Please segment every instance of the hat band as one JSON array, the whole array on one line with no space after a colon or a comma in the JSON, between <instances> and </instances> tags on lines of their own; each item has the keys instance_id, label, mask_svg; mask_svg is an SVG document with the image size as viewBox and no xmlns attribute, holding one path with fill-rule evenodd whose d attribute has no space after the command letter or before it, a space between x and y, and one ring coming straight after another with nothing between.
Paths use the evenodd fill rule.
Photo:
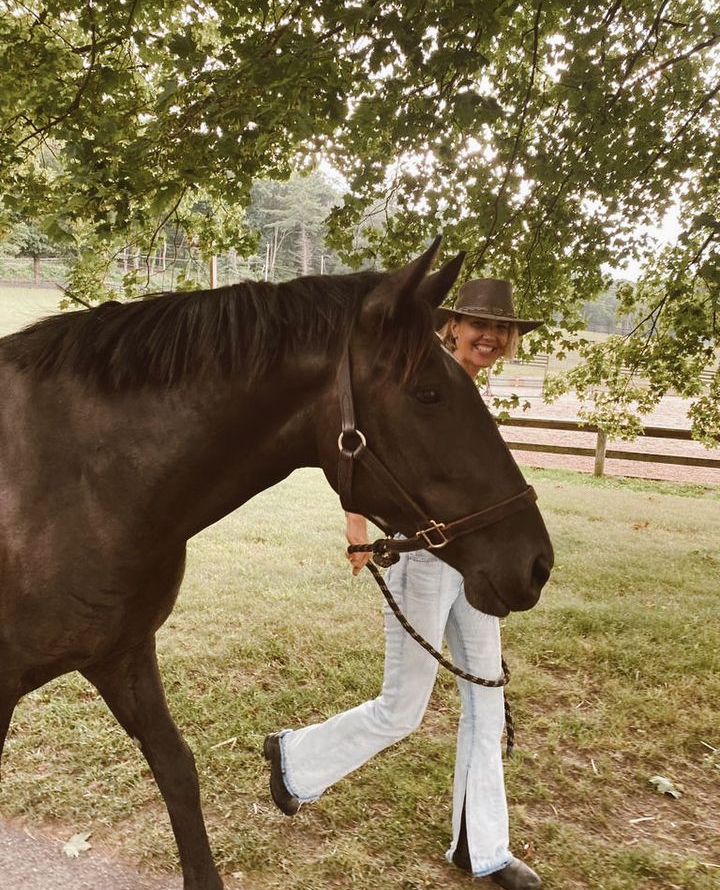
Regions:
<instances>
[{"instance_id":1,"label":"hat band","mask_svg":"<svg viewBox=\"0 0 720 890\"><path fill-rule=\"evenodd\" d=\"M456 312L463 313L475 313L489 315L496 315L513 319L517 318L513 312L501 307L491 306L466 306L466 307L454 309Z\"/></svg>"}]
</instances>

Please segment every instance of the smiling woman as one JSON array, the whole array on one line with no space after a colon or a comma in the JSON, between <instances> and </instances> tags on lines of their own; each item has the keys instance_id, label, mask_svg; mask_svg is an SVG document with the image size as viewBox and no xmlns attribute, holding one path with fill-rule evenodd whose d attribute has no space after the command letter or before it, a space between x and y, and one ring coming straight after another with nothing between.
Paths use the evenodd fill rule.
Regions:
<instances>
[{"instance_id":1,"label":"smiling woman","mask_svg":"<svg viewBox=\"0 0 720 890\"><path fill-rule=\"evenodd\" d=\"M453 354L470 376L474 378L480 370L490 368L500 358L513 358L516 354L520 335L530 331L541 325L542 321L521 319L515 315L510 282L497 279L477 279L465 283L460 290L453 308L441 308L436 311L436 324L440 326L438 332L443 343Z\"/></svg>"}]
</instances>

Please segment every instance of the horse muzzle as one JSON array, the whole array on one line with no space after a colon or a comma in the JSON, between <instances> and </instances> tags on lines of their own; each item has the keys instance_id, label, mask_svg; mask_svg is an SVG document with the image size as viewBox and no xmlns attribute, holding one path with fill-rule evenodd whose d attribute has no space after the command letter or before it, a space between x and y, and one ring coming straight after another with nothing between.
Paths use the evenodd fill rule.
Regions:
<instances>
[{"instance_id":1,"label":"horse muzzle","mask_svg":"<svg viewBox=\"0 0 720 890\"><path fill-rule=\"evenodd\" d=\"M552 564L544 556L536 557L524 579L515 574L492 578L485 570L471 570L464 575L464 588L466 597L470 605L482 612L499 617L505 617L512 611L527 611L537 604L543 588L549 577Z\"/></svg>"}]
</instances>

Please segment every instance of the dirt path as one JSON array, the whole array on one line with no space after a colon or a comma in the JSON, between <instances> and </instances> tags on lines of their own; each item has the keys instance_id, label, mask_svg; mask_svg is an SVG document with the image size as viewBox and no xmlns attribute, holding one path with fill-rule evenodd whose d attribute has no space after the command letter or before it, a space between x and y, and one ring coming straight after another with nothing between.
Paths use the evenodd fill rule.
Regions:
<instances>
[{"instance_id":1,"label":"dirt path","mask_svg":"<svg viewBox=\"0 0 720 890\"><path fill-rule=\"evenodd\" d=\"M63 842L32 830L13 827L0 823L0 889L5 890L182 890L182 880L178 878L157 879L141 875L129 868L104 858L92 850L83 853L77 858L69 858L63 851Z\"/></svg>"}]
</instances>

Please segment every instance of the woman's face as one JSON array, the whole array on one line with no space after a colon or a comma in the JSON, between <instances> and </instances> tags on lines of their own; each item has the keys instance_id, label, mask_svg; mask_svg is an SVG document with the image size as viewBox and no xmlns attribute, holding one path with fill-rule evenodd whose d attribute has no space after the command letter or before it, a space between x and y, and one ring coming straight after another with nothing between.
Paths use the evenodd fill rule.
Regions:
<instances>
[{"instance_id":1,"label":"woman's face","mask_svg":"<svg viewBox=\"0 0 720 890\"><path fill-rule=\"evenodd\" d=\"M474 378L480 370L490 368L503 354L510 336L511 323L462 315L451 320L451 333L455 340L454 358L460 363L470 376Z\"/></svg>"}]
</instances>

